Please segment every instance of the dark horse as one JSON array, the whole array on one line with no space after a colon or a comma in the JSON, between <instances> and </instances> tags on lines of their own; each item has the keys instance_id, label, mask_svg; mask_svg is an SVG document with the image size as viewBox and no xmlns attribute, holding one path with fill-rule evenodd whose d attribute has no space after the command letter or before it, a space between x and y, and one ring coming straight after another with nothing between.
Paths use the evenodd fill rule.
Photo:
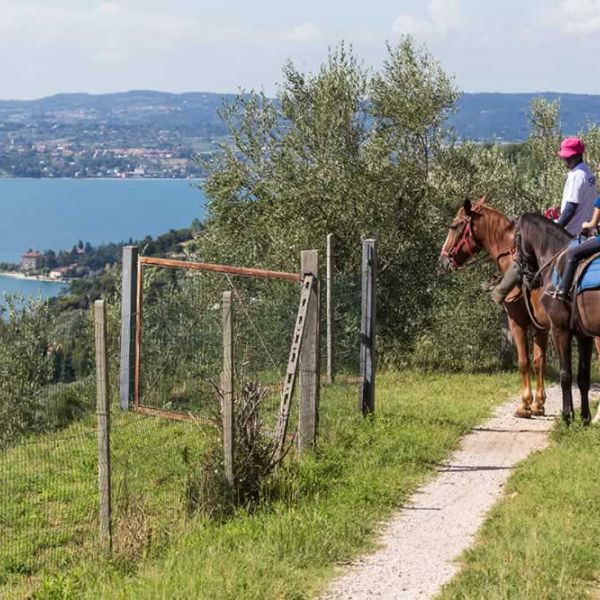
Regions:
<instances>
[{"instance_id":1,"label":"dark horse","mask_svg":"<svg viewBox=\"0 0 600 600\"><path fill-rule=\"evenodd\" d=\"M552 271L555 266L560 276L566 260L565 253L560 254L572 238L564 229L539 214L526 214L521 217L517 224L516 242L518 257L526 276L533 277L532 286L540 284L543 291L542 301L551 324L551 334L560 359L560 378L563 400L562 417L568 423L574 418L572 394L572 337L576 336L579 352L578 376L577 381L581 396L581 416L584 424L589 424L591 419L589 404L590 372L593 347L593 336L600 336L600 290L587 290L577 295L573 302L563 302L553 297ZM559 254L557 261L552 260Z\"/></svg>"},{"instance_id":2,"label":"dark horse","mask_svg":"<svg viewBox=\"0 0 600 600\"><path fill-rule=\"evenodd\" d=\"M544 405L546 396L544 386L544 373L549 321L541 302L541 290L534 290L531 295L529 311L521 291L516 288L508 297L504 304L510 330L517 349L519 371L522 377L522 389L521 400L516 411L516 416L526 418L532 416L544 415ZM468 199L459 210L452 223L440 255L440 265L447 270L455 270L462 266L477 252L483 248L501 272L505 272L513 262L515 226L504 214L486 204L484 198L472 204ZM536 391L534 399L531 388L529 352L527 334L532 329L534 350L533 365L536 377Z\"/></svg>"}]
</instances>

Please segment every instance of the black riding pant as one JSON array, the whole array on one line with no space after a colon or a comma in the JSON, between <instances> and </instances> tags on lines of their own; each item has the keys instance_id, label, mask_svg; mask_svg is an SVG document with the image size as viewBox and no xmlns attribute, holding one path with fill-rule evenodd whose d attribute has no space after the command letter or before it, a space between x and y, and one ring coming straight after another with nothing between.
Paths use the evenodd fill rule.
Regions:
<instances>
[{"instance_id":1,"label":"black riding pant","mask_svg":"<svg viewBox=\"0 0 600 600\"><path fill-rule=\"evenodd\" d=\"M566 292L568 292L572 285L577 266L581 260L597 252L600 252L600 241L597 237L593 237L578 245L570 248L567 253L567 261L560 283L559 287Z\"/></svg>"},{"instance_id":2,"label":"black riding pant","mask_svg":"<svg viewBox=\"0 0 600 600\"><path fill-rule=\"evenodd\" d=\"M576 263L600 250L600 240L596 237L592 237L584 242L569 249L567 253L567 262L573 261Z\"/></svg>"}]
</instances>

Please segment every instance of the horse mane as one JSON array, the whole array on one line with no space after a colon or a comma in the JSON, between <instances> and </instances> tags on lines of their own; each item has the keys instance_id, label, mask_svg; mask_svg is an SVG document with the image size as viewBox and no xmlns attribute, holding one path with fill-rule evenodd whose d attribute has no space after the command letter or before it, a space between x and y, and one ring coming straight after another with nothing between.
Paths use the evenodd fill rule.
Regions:
<instances>
[{"instance_id":1,"label":"horse mane","mask_svg":"<svg viewBox=\"0 0 600 600\"><path fill-rule=\"evenodd\" d=\"M487 204L483 204L478 206L477 211L481 213L486 212L492 216L495 217L504 224L511 226L514 226L514 221L507 215L500 210L494 207Z\"/></svg>"},{"instance_id":2,"label":"horse mane","mask_svg":"<svg viewBox=\"0 0 600 600\"><path fill-rule=\"evenodd\" d=\"M541 255L550 252L554 253L558 251L573 237L561 226L539 213L526 213L520 217L517 223L517 229L525 239L530 241L537 240L536 248Z\"/></svg>"},{"instance_id":3,"label":"horse mane","mask_svg":"<svg viewBox=\"0 0 600 600\"><path fill-rule=\"evenodd\" d=\"M520 217L517 223L516 245L519 250L519 257L523 265L532 269L539 269L540 263L550 258L564 248L572 237L564 228L546 217L538 213L526 213Z\"/></svg>"}]
</instances>

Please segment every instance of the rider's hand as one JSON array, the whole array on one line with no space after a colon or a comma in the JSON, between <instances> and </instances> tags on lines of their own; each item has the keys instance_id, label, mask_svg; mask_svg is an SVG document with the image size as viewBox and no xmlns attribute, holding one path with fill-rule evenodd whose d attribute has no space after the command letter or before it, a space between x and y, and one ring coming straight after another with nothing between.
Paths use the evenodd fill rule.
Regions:
<instances>
[{"instance_id":1,"label":"rider's hand","mask_svg":"<svg viewBox=\"0 0 600 600\"><path fill-rule=\"evenodd\" d=\"M584 222L583 222L581 227L583 231L588 230L589 230L593 228L593 225L591 221L586 221Z\"/></svg>"}]
</instances>

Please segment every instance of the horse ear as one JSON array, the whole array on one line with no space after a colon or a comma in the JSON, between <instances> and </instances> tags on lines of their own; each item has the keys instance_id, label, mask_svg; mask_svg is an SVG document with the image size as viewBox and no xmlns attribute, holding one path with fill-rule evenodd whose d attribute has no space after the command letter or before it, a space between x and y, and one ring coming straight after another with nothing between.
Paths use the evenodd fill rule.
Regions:
<instances>
[{"instance_id":1,"label":"horse ear","mask_svg":"<svg viewBox=\"0 0 600 600\"><path fill-rule=\"evenodd\" d=\"M469 216L470 214L471 216L472 208L471 200L467 198L467 199L464 200L463 207L465 214Z\"/></svg>"},{"instance_id":2,"label":"horse ear","mask_svg":"<svg viewBox=\"0 0 600 600\"><path fill-rule=\"evenodd\" d=\"M487 199L488 197L488 193L485 193L481 198L479 202L482 205L486 204Z\"/></svg>"}]
</instances>

